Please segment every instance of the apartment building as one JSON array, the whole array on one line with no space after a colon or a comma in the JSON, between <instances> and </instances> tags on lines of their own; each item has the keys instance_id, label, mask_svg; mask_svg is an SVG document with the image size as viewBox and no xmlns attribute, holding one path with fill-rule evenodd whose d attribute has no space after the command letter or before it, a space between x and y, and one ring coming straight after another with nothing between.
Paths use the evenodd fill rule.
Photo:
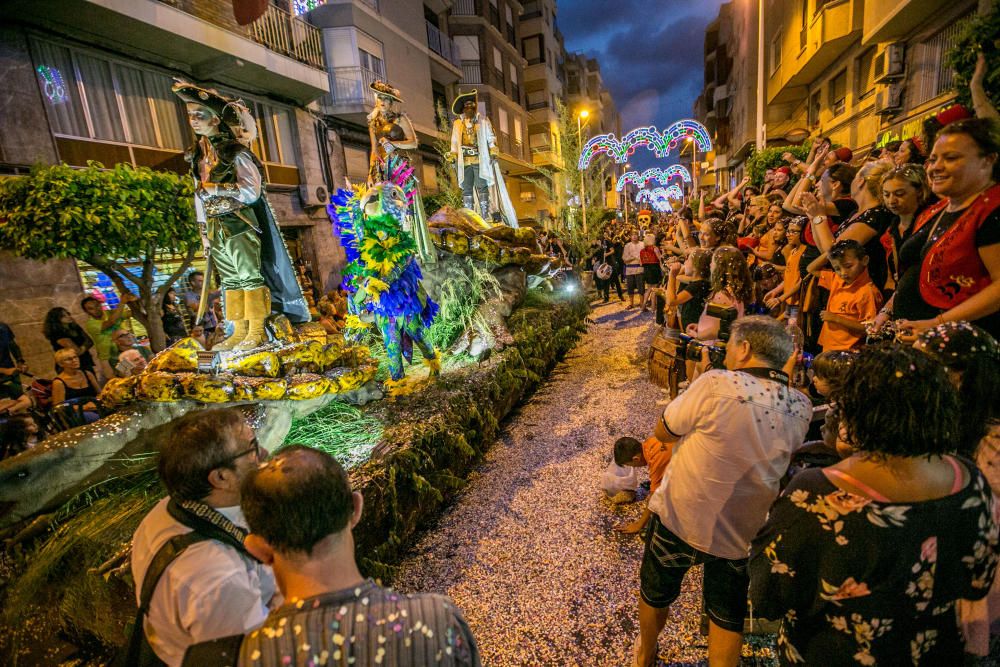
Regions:
<instances>
[{"instance_id":1,"label":"apartment building","mask_svg":"<svg viewBox=\"0 0 1000 667\"><path fill-rule=\"evenodd\" d=\"M547 186L537 187L530 183L522 183L518 205L544 225L566 202L560 121L557 103L565 103L564 79L565 49L563 36L557 25L557 6L555 0L526 0L521 17L521 51L527 63L524 76L525 102L528 113L528 144L531 162L543 172L539 178L548 180Z\"/></svg>"},{"instance_id":2,"label":"apartment building","mask_svg":"<svg viewBox=\"0 0 1000 667\"><path fill-rule=\"evenodd\" d=\"M976 0L960 0L944 5L933 0L784 0L781 11L765 14L767 85L767 136L770 143L787 139L788 135L828 136L836 143L846 145L863 155L873 146L919 133L922 120L953 101L952 72L943 61L963 22L977 11Z\"/></svg>"},{"instance_id":3,"label":"apartment building","mask_svg":"<svg viewBox=\"0 0 1000 667\"><path fill-rule=\"evenodd\" d=\"M758 3L733 1L723 4L716 19L707 27L704 48L704 87L694 106L694 117L703 123L713 136L714 153L705 170L701 184L726 189L731 187L743 177L744 163L754 146L756 138L757 17Z\"/></svg>"},{"instance_id":4,"label":"apartment building","mask_svg":"<svg viewBox=\"0 0 1000 667\"><path fill-rule=\"evenodd\" d=\"M308 106L330 89L324 68L321 31L297 17L288 1L271 3L262 17L248 26L237 25L231 3L225 0L25 0L4 3L5 21L0 30L0 58L5 76L0 132L0 169L5 175L26 173L32 164L64 162L84 167L92 159L109 166L120 163L186 172L182 152L193 140L184 107L170 91L174 76L191 80L243 98L253 110L259 125L259 138L253 148L264 164L269 195L292 254L310 263L322 285L334 283L344 255L330 233L323 207L331 185L344 179L329 159L327 130ZM16 333L29 362L36 371L51 367L51 350L40 334L44 313L53 306L65 306L79 316L78 302L83 293L96 289L101 277L94 270L74 261L31 262L5 255L0 260L0 312Z\"/></svg>"},{"instance_id":5,"label":"apartment building","mask_svg":"<svg viewBox=\"0 0 1000 667\"><path fill-rule=\"evenodd\" d=\"M565 66L565 82L566 103L574 115L584 109L588 111L583 138L584 142L590 137L601 134L615 133L618 138L622 136L621 120L611 94L605 86L598 61L581 53L571 53L566 55ZM605 206L616 209L619 205L618 196L615 187L618 174L616 166L602 159L599 164L595 162L591 169L602 168L604 172L602 189L605 194Z\"/></svg>"},{"instance_id":6,"label":"apartment building","mask_svg":"<svg viewBox=\"0 0 1000 667\"><path fill-rule=\"evenodd\" d=\"M531 220L536 218L535 202L522 199L522 192L531 192L535 188L529 181L539 175L532 163L527 144L528 115L525 106L525 69L528 63L521 52L521 31L520 18L524 7L519 0L454 0L448 18L450 29L461 59L462 75L459 87L462 91L478 90L479 111L489 117L497 135L498 159L506 180L507 188L520 219Z\"/></svg>"},{"instance_id":7,"label":"apartment building","mask_svg":"<svg viewBox=\"0 0 1000 667\"><path fill-rule=\"evenodd\" d=\"M320 105L328 126L341 139L347 175L354 182L364 181L368 174L370 143L366 118L373 108L374 98L369 86L376 79L383 80L399 90L404 101L402 107L413 123L421 145L412 158L426 195L438 191L437 170L443 162L435 144L443 137L439 128L449 126L447 110L462 76L462 67L457 46L449 34L449 13L453 3L449 0L332 0L314 7L307 15L309 22L321 30L329 82L329 94L323 97Z\"/></svg>"}]
</instances>

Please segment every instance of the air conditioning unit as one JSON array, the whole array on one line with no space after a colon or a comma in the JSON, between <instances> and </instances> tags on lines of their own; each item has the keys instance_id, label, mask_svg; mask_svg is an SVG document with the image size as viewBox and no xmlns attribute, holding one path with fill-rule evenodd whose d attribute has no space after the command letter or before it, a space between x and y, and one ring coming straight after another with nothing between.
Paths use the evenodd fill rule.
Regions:
<instances>
[{"instance_id":1,"label":"air conditioning unit","mask_svg":"<svg viewBox=\"0 0 1000 667\"><path fill-rule=\"evenodd\" d=\"M888 44L886 48L875 57L873 78L876 83L884 83L900 79L905 76L905 45L899 42Z\"/></svg>"},{"instance_id":2,"label":"air conditioning unit","mask_svg":"<svg viewBox=\"0 0 1000 667\"><path fill-rule=\"evenodd\" d=\"M893 82L876 93L875 104L875 112L879 115L892 115L900 111L903 105L903 98L904 86L902 82Z\"/></svg>"},{"instance_id":3,"label":"air conditioning unit","mask_svg":"<svg viewBox=\"0 0 1000 667\"><path fill-rule=\"evenodd\" d=\"M303 206L305 207L326 206L329 202L329 194L325 185L318 183L307 183L300 185L300 194Z\"/></svg>"}]
</instances>

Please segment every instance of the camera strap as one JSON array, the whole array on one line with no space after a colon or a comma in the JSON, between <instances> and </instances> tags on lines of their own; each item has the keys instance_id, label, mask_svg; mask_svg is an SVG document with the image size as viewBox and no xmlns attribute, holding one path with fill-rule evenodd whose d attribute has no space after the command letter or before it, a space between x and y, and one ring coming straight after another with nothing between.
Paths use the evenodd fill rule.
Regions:
<instances>
[{"instance_id":1,"label":"camera strap","mask_svg":"<svg viewBox=\"0 0 1000 667\"><path fill-rule=\"evenodd\" d=\"M739 372L746 373L758 378L775 381L788 387L790 380L789 375L781 370L763 367L738 368Z\"/></svg>"}]
</instances>

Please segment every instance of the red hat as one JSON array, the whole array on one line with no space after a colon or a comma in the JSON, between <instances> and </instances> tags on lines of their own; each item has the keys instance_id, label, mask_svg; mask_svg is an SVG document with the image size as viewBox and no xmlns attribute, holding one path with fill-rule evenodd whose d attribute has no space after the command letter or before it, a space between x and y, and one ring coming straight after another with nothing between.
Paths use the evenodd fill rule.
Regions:
<instances>
[{"instance_id":1,"label":"red hat","mask_svg":"<svg viewBox=\"0 0 1000 667\"><path fill-rule=\"evenodd\" d=\"M943 126L972 117L973 115L966 107L961 104L955 104L947 108L936 114L935 119Z\"/></svg>"},{"instance_id":2,"label":"red hat","mask_svg":"<svg viewBox=\"0 0 1000 667\"><path fill-rule=\"evenodd\" d=\"M853 158L853 153L851 149L846 147L840 147L834 151L834 155L838 158L839 161L847 163L851 162Z\"/></svg>"},{"instance_id":3,"label":"red hat","mask_svg":"<svg viewBox=\"0 0 1000 667\"><path fill-rule=\"evenodd\" d=\"M776 174L777 173L782 173L786 175L790 175L791 171L789 167L785 166L782 166L775 169Z\"/></svg>"}]
</instances>

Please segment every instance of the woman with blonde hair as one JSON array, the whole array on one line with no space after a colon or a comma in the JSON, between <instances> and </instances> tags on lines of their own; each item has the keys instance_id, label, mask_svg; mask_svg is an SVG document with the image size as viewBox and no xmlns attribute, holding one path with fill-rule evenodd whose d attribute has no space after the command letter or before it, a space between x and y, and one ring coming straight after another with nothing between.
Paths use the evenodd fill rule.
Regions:
<instances>
[{"instance_id":1,"label":"woman with blonde hair","mask_svg":"<svg viewBox=\"0 0 1000 667\"><path fill-rule=\"evenodd\" d=\"M81 370L80 363L80 357L75 350L63 348L55 352L54 357L59 374L55 377L52 383L52 406L57 408L66 401L74 401L78 403L84 412L86 422L96 421L99 416L97 412L98 408L97 398L100 388L96 377L91 370Z\"/></svg>"}]
</instances>

